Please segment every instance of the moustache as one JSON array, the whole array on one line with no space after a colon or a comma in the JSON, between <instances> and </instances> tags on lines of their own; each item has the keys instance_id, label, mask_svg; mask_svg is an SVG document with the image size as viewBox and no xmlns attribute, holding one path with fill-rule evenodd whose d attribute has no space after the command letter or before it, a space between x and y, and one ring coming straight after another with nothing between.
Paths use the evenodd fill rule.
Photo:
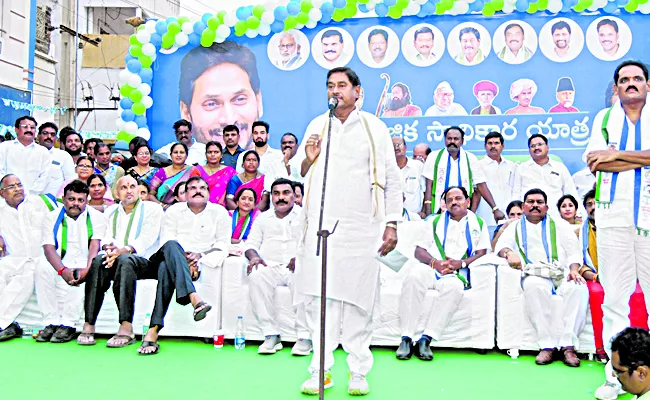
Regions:
<instances>
[{"instance_id":1,"label":"moustache","mask_svg":"<svg viewBox=\"0 0 650 400\"><path fill-rule=\"evenodd\" d=\"M626 91L627 92L632 91L630 90L634 90L638 92L638 88L635 87L635 86L631 86L627 88Z\"/></svg>"},{"instance_id":2,"label":"moustache","mask_svg":"<svg viewBox=\"0 0 650 400\"><path fill-rule=\"evenodd\" d=\"M454 144L450 144L446 147L449 148L454 148L458 149L458 146Z\"/></svg>"},{"instance_id":3,"label":"moustache","mask_svg":"<svg viewBox=\"0 0 650 400\"><path fill-rule=\"evenodd\" d=\"M535 206L533 207L531 207L530 211L533 212L531 211L536 211L541 212L541 209L539 207Z\"/></svg>"},{"instance_id":4,"label":"moustache","mask_svg":"<svg viewBox=\"0 0 650 400\"><path fill-rule=\"evenodd\" d=\"M284 146L282 149L282 151L287 150L291 150L292 148L292 146Z\"/></svg>"},{"instance_id":5,"label":"moustache","mask_svg":"<svg viewBox=\"0 0 650 400\"><path fill-rule=\"evenodd\" d=\"M328 50L323 53L327 54L336 54L336 51L334 50Z\"/></svg>"},{"instance_id":6,"label":"moustache","mask_svg":"<svg viewBox=\"0 0 650 400\"><path fill-rule=\"evenodd\" d=\"M281 200L276 201L276 203L274 204L278 205L283 204L287 205L289 203L285 200L279 199Z\"/></svg>"},{"instance_id":7,"label":"moustache","mask_svg":"<svg viewBox=\"0 0 650 400\"><path fill-rule=\"evenodd\" d=\"M193 196L191 197L194 198L199 197L203 198L206 197L201 194L201 193L197 193Z\"/></svg>"}]
</instances>

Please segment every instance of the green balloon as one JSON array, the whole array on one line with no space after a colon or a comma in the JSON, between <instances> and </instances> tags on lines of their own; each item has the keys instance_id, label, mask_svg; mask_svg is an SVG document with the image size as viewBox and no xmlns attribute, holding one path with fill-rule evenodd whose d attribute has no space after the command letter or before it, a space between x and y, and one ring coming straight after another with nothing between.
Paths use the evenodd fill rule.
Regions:
<instances>
[{"instance_id":1,"label":"green balloon","mask_svg":"<svg viewBox=\"0 0 650 400\"><path fill-rule=\"evenodd\" d=\"M135 34L131 34L129 38L129 43L132 45L141 45L141 44L137 38Z\"/></svg>"},{"instance_id":2,"label":"green balloon","mask_svg":"<svg viewBox=\"0 0 650 400\"><path fill-rule=\"evenodd\" d=\"M166 49L167 49L171 48L174 44L175 40L175 35L174 35L169 32L166 32L162 37L162 47Z\"/></svg>"},{"instance_id":3,"label":"green balloon","mask_svg":"<svg viewBox=\"0 0 650 400\"><path fill-rule=\"evenodd\" d=\"M200 42L203 47L209 47L213 44L215 39L216 39L216 31L209 29L207 29L202 32Z\"/></svg>"},{"instance_id":4,"label":"green balloon","mask_svg":"<svg viewBox=\"0 0 650 400\"><path fill-rule=\"evenodd\" d=\"M358 0L358 3L362 4L366 4L370 1L368 0Z\"/></svg>"},{"instance_id":5,"label":"green balloon","mask_svg":"<svg viewBox=\"0 0 650 400\"><path fill-rule=\"evenodd\" d=\"M186 16L182 16L178 18L178 23L181 25L186 22L190 21L190 18Z\"/></svg>"},{"instance_id":6,"label":"green balloon","mask_svg":"<svg viewBox=\"0 0 650 400\"><path fill-rule=\"evenodd\" d=\"M407 0L398 0L396 4L396 6L399 6L399 8L403 9L409 6L409 1Z\"/></svg>"},{"instance_id":7,"label":"green balloon","mask_svg":"<svg viewBox=\"0 0 650 400\"><path fill-rule=\"evenodd\" d=\"M257 5L255 6L254 6L252 11L253 15L259 19L261 19L261 18L263 14L266 10L264 6L262 5Z\"/></svg>"},{"instance_id":8,"label":"green balloon","mask_svg":"<svg viewBox=\"0 0 650 400\"><path fill-rule=\"evenodd\" d=\"M402 14L402 10L399 8L395 6L389 8L389 12L386 14L390 17L394 19L398 19L401 18Z\"/></svg>"},{"instance_id":9,"label":"green balloon","mask_svg":"<svg viewBox=\"0 0 650 400\"><path fill-rule=\"evenodd\" d=\"M124 141L128 143L136 136L128 133L129 132L123 131L119 131L116 137L117 141Z\"/></svg>"},{"instance_id":10,"label":"green balloon","mask_svg":"<svg viewBox=\"0 0 650 400\"><path fill-rule=\"evenodd\" d=\"M630 0L628 4L624 7L625 10L630 13L634 13L637 9L638 8L638 4L637 0Z\"/></svg>"},{"instance_id":11,"label":"green balloon","mask_svg":"<svg viewBox=\"0 0 650 400\"><path fill-rule=\"evenodd\" d=\"M128 97L130 94L134 89L133 87L127 84L120 86L120 93L122 96L123 97Z\"/></svg>"},{"instance_id":12,"label":"green balloon","mask_svg":"<svg viewBox=\"0 0 650 400\"><path fill-rule=\"evenodd\" d=\"M537 3L530 3L529 6L528 10L527 8L527 13L532 14L536 13L538 11L538 7Z\"/></svg>"},{"instance_id":13,"label":"green balloon","mask_svg":"<svg viewBox=\"0 0 650 400\"><path fill-rule=\"evenodd\" d=\"M246 21L246 25L248 29L252 30L256 30L260 25L260 19L254 16L250 16Z\"/></svg>"},{"instance_id":14,"label":"green balloon","mask_svg":"<svg viewBox=\"0 0 650 400\"><path fill-rule=\"evenodd\" d=\"M172 22L168 24L168 33L171 33L173 36L181 31L181 27L179 23L177 22Z\"/></svg>"},{"instance_id":15,"label":"green balloon","mask_svg":"<svg viewBox=\"0 0 650 400\"><path fill-rule=\"evenodd\" d=\"M221 11L216 14L216 15L219 20L220 23L223 23L224 21L224 19L227 14L227 12L225 11Z\"/></svg>"},{"instance_id":16,"label":"green balloon","mask_svg":"<svg viewBox=\"0 0 650 400\"><path fill-rule=\"evenodd\" d=\"M143 93L138 90L133 90L129 95L128 97L135 103L137 103L141 101L143 97Z\"/></svg>"},{"instance_id":17,"label":"green balloon","mask_svg":"<svg viewBox=\"0 0 650 400\"><path fill-rule=\"evenodd\" d=\"M333 13L332 18L334 21L339 22L343 21L345 18L345 14L344 9L336 9ZM286 25L286 20L285 23Z\"/></svg>"},{"instance_id":18,"label":"green balloon","mask_svg":"<svg viewBox=\"0 0 650 400\"><path fill-rule=\"evenodd\" d=\"M648 2L648 0L638 0L638 4L644 4Z\"/></svg>"},{"instance_id":19,"label":"green balloon","mask_svg":"<svg viewBox=\"0 0 650 400\"><path fill-rule=\"evenodd\" d=\"M145 27L144 25L143 25L141 25L137 27L136 31L140 31L146 28Z\"/></svg>"},{"instance_id":20,"label":"green balloon","mask_svg":"<svg viewBox=\"0 0 650 400\"><path fill-rule=\"evenodd\" d=\"M495 14L495 10L494 8L490 6L487 6L483 8L482 13L484 16L488 16L489 17L494 15Z\"/></svg>"},{"instance_id":21,"label":"green balloon","mask_svg":"<svg viewBox=\"0 0 650 400\"><path fill-rule=\"evenodd\" d=\"M138 58L142 65L142 68L150 68L153 62L150 56L144 55L143 55Z\"/></svg>"},{"instance_id":22,"label":"green balloon","mask_svg":"<svg viewBox=\"0 0 650 400\"><path fill-rule=\"evenodd\" d=\"M216 17L210 17L207 22L208 27L212 30L216 30L220 24L219 19Z\"/></svg>"},{"instance_id":23,"label":"green balloon","mask_svg":"<svg viewBox=\"0 0 650 400\"><path fill-rule=\"evenodd\" d=\"M548 0L538 0L537 5L538 11L542 11L547 9L548 7Z\"/></svg>"},{"instance_id":24,"label":"green balloon","mask_svg":"<svg viewBox=\"0 0 650 400\"><path fill-rule=\"evenodd\" d=\"M308 23L309 21L309 16L308 14L304 12L300 12L296 17L298 23L303 24L303 25Z\"/></svg>"},{"instance_id":25,"label":"green balloon","mask_svg":"<svg viewBox=\"0 0 650 400\"><path fill-rule=\"evenodd\" d=\"M135 115L144 115L146 111L146 108L144 104L140 102L136 102L138 103L134 103L132 107L132 110Z\"/></svg>"},{"instance_id":26,"label":"green balloon","mask_svg":"<svg viewBox=\"0 0 650 400\"><path fill-rule=\"evenodd\" d=\"M296 16L291 16L291 15L287 17L284 22L285 25L284 30L287 31L296 27L297 23L297 21Z\"/></svg>"},{"instance_id":27,"label":"green balloon","mask_svg":"<svg viewBox=\"0 0 650 400\"><path fill-rule=\"evenodd\" d=\"M313 5L310 0L302 0L300 4L302 12L307 13L313 8Z\"/></svg>"},{"instance_id":28,"label":"green balloon","mask_svg":"<svg viewBox=\"0 0 650 400\"><path fill-rule=\"evenodd\" d=\"M491 2L492 4L492 8L495 10L502 10L504 7L504 0L495 0ZM548 3L548 0L547 1Z\"/></svg>"},{"instance_id":29,"label":"green balloon","mask_svg":"<svg viewBox=\"0 0 650 400\"><path fill-rule=\"evenodd\" d=\"M236 37L237 36L243 36L245 33L247 29L247 26L245 21L237 21L234 27Z\"/></svg>"},{"instance_id":30,"label":"green balloon","mask_svg":"<svg viewBox=\"0 0 650 400\"><path fill-rule=\"evenodd\" d=\"M134 57L139 57L143 55L141 45L137 44L139 45L134 45L130 46L129 51L130 54Z\"/></svg>"}]
</instances>

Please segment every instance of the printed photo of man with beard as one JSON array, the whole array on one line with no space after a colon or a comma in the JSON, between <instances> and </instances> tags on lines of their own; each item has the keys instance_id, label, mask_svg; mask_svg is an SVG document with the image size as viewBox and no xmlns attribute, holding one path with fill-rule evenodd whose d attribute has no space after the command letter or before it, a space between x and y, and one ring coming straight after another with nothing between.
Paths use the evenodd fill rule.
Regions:
<instances>
[{"instance_id":1,"label":"printed photo of man with beard","mask_svg":"<svg viewBox=\"0 0 650 400\"><path fill-rule=\"evenodd\" d=\"M386 106L381 117L405 117L422 116L422 110L418 106L411 104L411 96L409 87L403 83L399 82L392 86L391 93L387 94Z\"/></svg>"},{"instance_id":2,"label":"printed photo of man with beard","mask_svg":"<svg viewBox=\"0 0 650 400\"><path fill-rule=\"evenodd\" d=\"M576 58L583 49L585 40L583 32L578 24L571 20L566 18L558 18L550 21L543 26L539 34L539 44L541 52L550 60L556 62L567 62Z\"/></svg>"},{"instance_id":3,"label":"printed photo of man with beard","mask_svg":"<svg viewBox=\"0 0 650 400\"><path fill-rule=\"evenodd\" d=\"M239 145L246 149L251 143L251 125L263 115L262 97L256 57L248 48L231 41L220 43L215 43L209 47L198 46L187 53L181 63L181 73L179 83L179 97L181 118L192 123L195 141L205 144L210 141L216 141L224 145L223 128L232 124L239 128Z\"/></svg>"},{"instance_id":4,"label":"printed photo of man with beard","mask_svg":"<svg viewBox=\"0 0 650 400\"><path fill-rule=\"evenodd\" d=\"M575 89L571 77L561 77L558 81L556 89L556 97L559 103L549 109L549 113L572 112L580 112L577 108L573 107L575 96Z\"/></svg>"},{"instance_id":5,"label":"printed photo of man with beard","mask_svg":"<svg viewBox=\"0 0 650 400\"><path fill-rule=\"evenodd\" d=\"M294 29L274 35L269 42L268 55L274 65L281 70L288 71L295 70L304 64L306 60L305 54L309 54L308 40L302 32ZM303 51L303 46L307 47L306 51Z\"/></svg>"}]
</instances>

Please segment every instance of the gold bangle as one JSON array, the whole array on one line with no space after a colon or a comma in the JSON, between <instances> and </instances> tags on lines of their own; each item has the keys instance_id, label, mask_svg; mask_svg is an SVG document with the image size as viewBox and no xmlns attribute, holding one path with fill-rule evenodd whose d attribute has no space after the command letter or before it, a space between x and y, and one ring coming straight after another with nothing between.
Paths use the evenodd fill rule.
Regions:
<instances>
[{"instance_id":1,"label":"gold bangle","mask_svg":"<svg viewBox=\"0 0 650 400\"><path fill-rule=\"evenodd\" d=\"M432 259L429 265L431 269L434 269L434 264L436 260L437 259L433 258Z\"/></svg>"},{"instance_id":2,"label":"gold bangle","mask_svg":"<svg viewBox=\"0 0 650 400\"><path fill-rule=\"evenodd\" d=\"M424 204L432 204L432 201L428 200L429 201L424 201Z\"/></svg>"}]
</instances>

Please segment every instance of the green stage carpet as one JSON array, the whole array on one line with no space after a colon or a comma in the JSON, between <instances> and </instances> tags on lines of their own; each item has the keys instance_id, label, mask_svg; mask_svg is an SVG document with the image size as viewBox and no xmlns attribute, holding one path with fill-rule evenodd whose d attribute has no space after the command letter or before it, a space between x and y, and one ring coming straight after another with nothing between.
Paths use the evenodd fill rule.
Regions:
<instances>
[{"instance_id":1,"label":"green stage carpet","mask_svg":"<svg viewBox=\"0 0 650 400\"><path fill-rule=\"evenodd\" d=\"M221 351L194 339L162 339L160 353L153 356L136 355L137 344L121 349L107 349L103 337L94 347L82 347L73 342L65 344L37 343L32 340L18 339L0 344L2 398L39 399L176 399L180 400L299 399L318 398L299 394L299 387L308 376L307 369L310 357L291 357L289 347L272 356L261 356L256 353L258 343L249 343L244 351L236 351L230 342ZM534 400L565 399L569 400L593 399L593 392L603 381L603 364L585 361L579 369L569 368L559 362L546 366L535 366L533 355L523 355L517 361L495 351L483 356L467 350L435 350L434 362L423 362L415 358L408 361L397 361L392 348L373 348L375 364L368 378L372 392L365 398L398 400L415 399L521 399ZM326 399L348 399L345 354L340 348L336 353L336 364L333 369L334 387L326 392ZM627 400L631 395L619 398Z\"/></svg>"}]
</instances>

